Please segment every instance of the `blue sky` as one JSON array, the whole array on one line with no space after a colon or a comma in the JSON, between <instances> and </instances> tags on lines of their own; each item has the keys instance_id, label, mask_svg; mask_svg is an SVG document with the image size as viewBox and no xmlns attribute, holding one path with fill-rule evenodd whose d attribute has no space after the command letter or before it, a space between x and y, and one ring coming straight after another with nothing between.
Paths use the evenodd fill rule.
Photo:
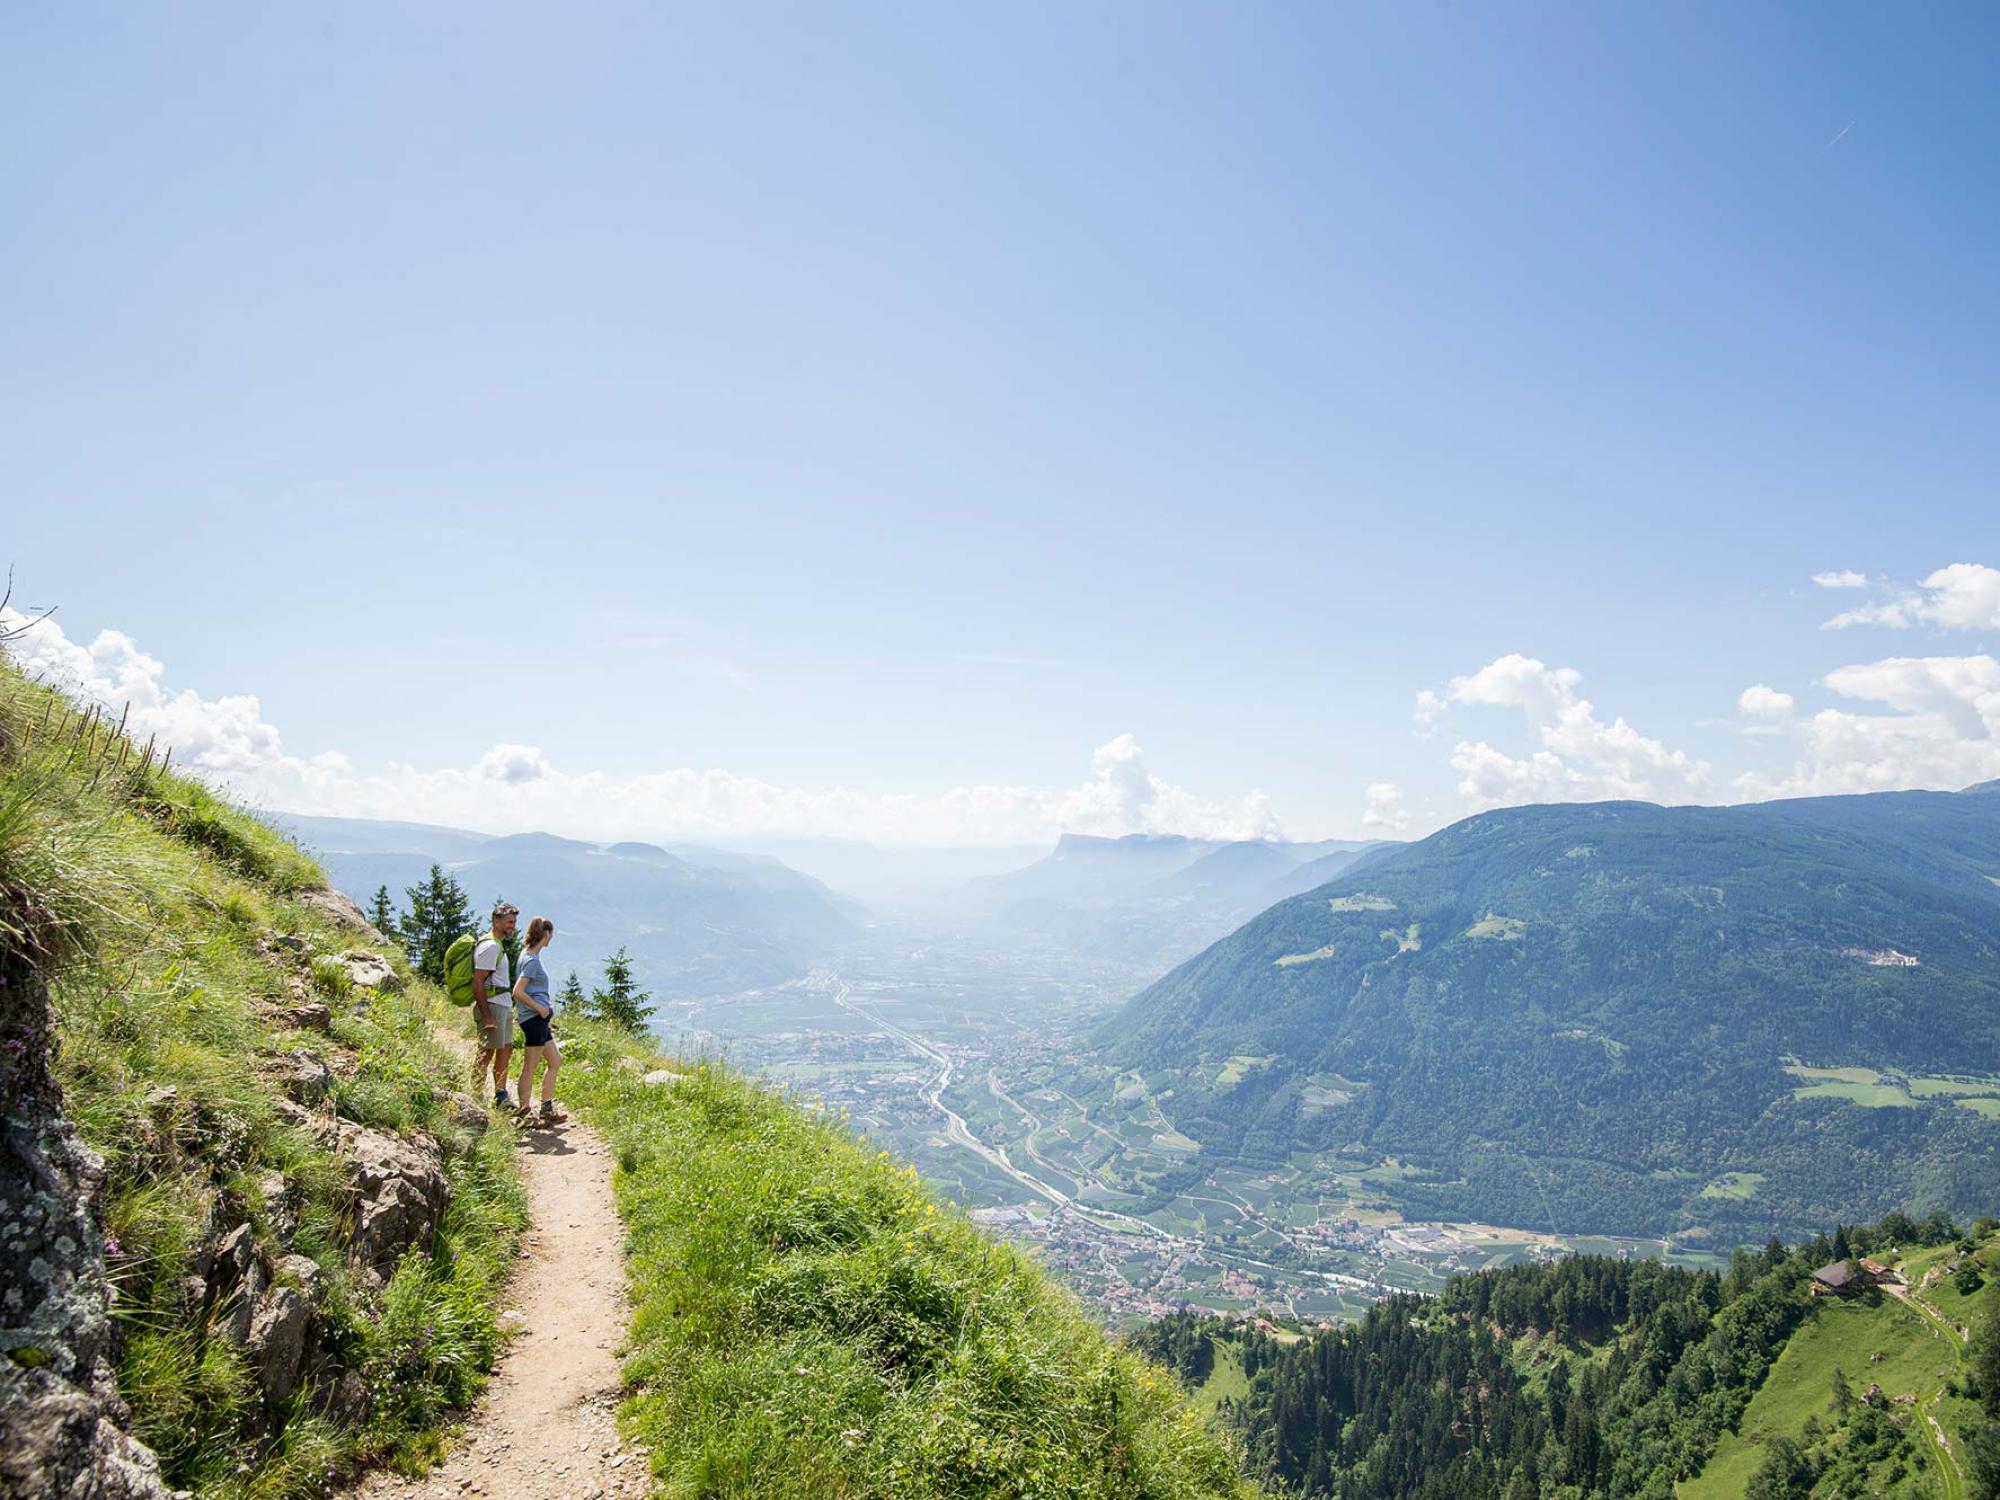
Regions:
<instances>
[{"instance_id":1,"label":"blue sky","mask_svg":"<svg viewBox=\"0 0 2000 1500\"><path fill-rule=\"evenodd\" d=\"M1057 824L1338 834L1422 830L1492 801L1619 792L1703 800L2000 776L1995 397L2000 390L2000 17L1988 7L1073 7L47 7L10 16L0 67L8 338L0 342L0 550L66 633L42 656L145 701L246 795L318 809L681 832L804 831L946 841L1039 838ZM1861 589L1814 586L1827 570L1865 574Z\"/></svg>"}]
</instances>

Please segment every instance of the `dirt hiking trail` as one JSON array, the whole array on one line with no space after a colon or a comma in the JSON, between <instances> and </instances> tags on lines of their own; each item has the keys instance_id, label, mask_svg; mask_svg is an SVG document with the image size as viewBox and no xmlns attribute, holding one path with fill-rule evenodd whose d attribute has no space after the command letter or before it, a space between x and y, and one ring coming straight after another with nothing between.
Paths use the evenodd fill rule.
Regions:
<instances>
[{"instance_id":1,"label":"dirt hiking trail","mask_svg":"<svg viewBox=\"0 0 2000 1500\"><path fill-rule=\"evenodd\" d=\"M350 1493L355 1497L454 1500L475 1496L522 1500L599 1500L648 1494L648 1469L644 1451L621 1442L613 1419L621 1390L615 1352L628 1325L622 1231L612 1193L612 1165L605 1144L590 1128L571 1118L553 1127L522 1127L519 1154L530 1222L503 1301L502 1323L516 1330L502 1349L483 1397L442 1464L420 1479L376 1471Z\"/></svg>"}]
</instances>

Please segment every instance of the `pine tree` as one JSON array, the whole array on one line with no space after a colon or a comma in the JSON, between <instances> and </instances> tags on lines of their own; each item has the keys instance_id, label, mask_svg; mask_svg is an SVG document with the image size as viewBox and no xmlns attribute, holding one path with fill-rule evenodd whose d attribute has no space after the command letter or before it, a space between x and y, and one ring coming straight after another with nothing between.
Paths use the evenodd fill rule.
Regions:
<instances>
[{"instance_id":1,"label":"pine tree","mask_svg":"<svg viewBox=\"0 0 2000 1500\"><path fill-rule=\"evenodd\" d=\"M369 918L376 930L385 936L394 939L400 932L400 923L398 914L386 885L382 883L372 897L369 910Z\"/></svg>"},{"instance_id":2,"label":"pine tree","mask_svg":"<svg viewBox=\"0 0 2000 1500\"><path fill-rule=\"evenodd\" d=\"M444 952L455 938L473 929L471 909L463 888L437 864L433 864L424 882L405 889L410 909L400 929L414 969L435 983L444 983Z\"/></svg>"},{"instance_id":3,"label":"pine tree","mask_svg":"<svg viewBox=\"0 0 2000 1500\"><path fill-rule=\"evenodd\" d=\"M1834 1261L1844 1261L1850 1259L1852 1252L1846 1226L1836 1226L1832 1246L1832 1257Z\"/></svg>"},{"instance_id":4,"label":"pine tree","mask_svg":"<svg viewBox=\"0 0 2000 1500\"><path fill-rule=\"evenodd\" d=\"M631 1032L640 1033L646 1029L646 1018L652 1011L651 994L638 988L626 950L623 946L604 963L605 985L593 991L591 998L591 1014Z\"/></svg>"},{"instance_id":5,"label":"pine tree","mask_svg":"<svg viewBox=\"0 0 2000 1500\"><path fill-rule=\"evenodd\" d=\"M572 968L559 993L562 1012L580 1017L589 1015L589 1002L576 971Z\"/></svg>"}]
</instances>

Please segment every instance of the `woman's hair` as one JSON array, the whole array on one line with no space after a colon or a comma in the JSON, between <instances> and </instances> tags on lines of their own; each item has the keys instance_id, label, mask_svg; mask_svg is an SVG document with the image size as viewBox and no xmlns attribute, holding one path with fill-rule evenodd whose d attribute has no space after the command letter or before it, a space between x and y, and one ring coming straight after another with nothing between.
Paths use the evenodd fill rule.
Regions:
<instances>
[{"instance_id":1,"label":"woman's hair","mask_svg":"<svg viewBox=\"0 0 2000 1500\"><path fill-rule=\"evenodd\" d=\"M529 946L539 946L555 933L555 924L545 916L538 915L531 918L528 924L526 939Z\"/></svg>"}]
</instances>

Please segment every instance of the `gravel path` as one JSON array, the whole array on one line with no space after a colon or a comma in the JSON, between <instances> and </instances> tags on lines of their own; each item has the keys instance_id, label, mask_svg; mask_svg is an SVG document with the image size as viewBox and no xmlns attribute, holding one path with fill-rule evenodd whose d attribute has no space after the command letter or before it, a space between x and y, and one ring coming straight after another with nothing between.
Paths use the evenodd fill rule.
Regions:
<instances>
[{"instance_id":1,"label":"gravel path","mask_svg":"<svg viewBox=\"0 0 2000 1500\"><path fill-rule=\"evenodd\" d=\"M377 1472L353 1491L354 1496L460 1500L469 1495L517 1500L607 1500L649 1493L645 1453L620 1442L613 1417L619 1397L619 1373L614 1354L628 1326L622 1232L612 1194L610 1156L599 1137L573 1119L550 1129L523 1129L520 1151L530 1222L503 1307L503 1323L519 1326L502 1352L484 1396L445 1463L418 1480Z\"/></svg>"}]
</instances>

